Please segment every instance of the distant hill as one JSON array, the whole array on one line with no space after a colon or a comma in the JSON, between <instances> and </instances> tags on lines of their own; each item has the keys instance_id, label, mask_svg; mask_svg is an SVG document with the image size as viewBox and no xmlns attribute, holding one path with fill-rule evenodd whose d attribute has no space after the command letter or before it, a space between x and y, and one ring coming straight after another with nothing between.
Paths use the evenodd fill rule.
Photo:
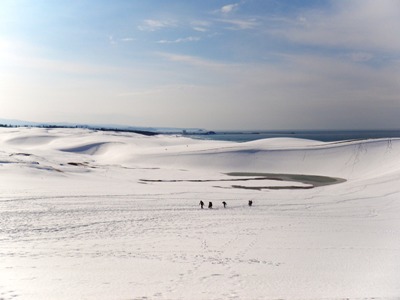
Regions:
<instances>
[{"instance_id":1,"label":"distant hill","mask_svg":"<svg viewBox=\"0 0 400 300\"><path fill-rule=\"evenodd\" d=\"M10 119L0 119L0 126L21 127L26 127L24 126L33 127L60 128L85 128L97 130L110 131L117 131L132 132L141 133L149 135L162 134L180 134L195 135L197 134L202 135L209 134L213 134L214 132L203 129L197 128L180 128L158 127L146 127L132 126L112 124L84 124L80 123L58 122L33 122L20 120Z\"/></svg>"}]
</instances>

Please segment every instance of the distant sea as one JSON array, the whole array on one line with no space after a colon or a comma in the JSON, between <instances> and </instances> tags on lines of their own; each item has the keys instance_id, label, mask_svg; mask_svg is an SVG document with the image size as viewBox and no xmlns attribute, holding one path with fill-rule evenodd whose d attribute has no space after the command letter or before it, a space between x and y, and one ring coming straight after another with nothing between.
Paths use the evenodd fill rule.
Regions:
<instances>
[{"instance_id":1,"label":"distant sea","mask_svg":"<svg viewBox=\"0 0 400 300\"><path fill-rule=\"evenodd\" d=\"M215 134L199 135L188 135L194 138L202 139L230 141L243 142L256 140L260 139L286 137L308 139L326 142L348 140L372 139L379 138L400 138L400 130L343 130L341 131L215 131Z\"/></svg>"}]
</instances>

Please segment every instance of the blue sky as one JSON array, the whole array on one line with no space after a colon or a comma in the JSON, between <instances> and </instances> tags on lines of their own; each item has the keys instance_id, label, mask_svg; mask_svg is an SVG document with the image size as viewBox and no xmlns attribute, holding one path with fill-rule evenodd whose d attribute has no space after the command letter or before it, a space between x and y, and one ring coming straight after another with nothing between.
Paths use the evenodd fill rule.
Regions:
<instances>
[{"instance_id":1,"label":"blue sky","mask_svg":"<svg viewBox=\"0 0 400 300\"><path fill-rule=\"evenodd\" d=\"M140 126L196 127L211 129L372 129L400 128L400 3L396 0L309 1L259 0L226 1L128 0L45 1L40 0L1 0L0 5L0 79L1 117L43 122L113 123Z\"/></svg>"}]
</instances>

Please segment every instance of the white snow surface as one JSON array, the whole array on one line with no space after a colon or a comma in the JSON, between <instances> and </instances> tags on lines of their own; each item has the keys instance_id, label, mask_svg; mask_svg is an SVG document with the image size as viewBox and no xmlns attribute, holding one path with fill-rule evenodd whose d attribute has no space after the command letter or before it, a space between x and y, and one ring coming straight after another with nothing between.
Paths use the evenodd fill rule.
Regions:
<instances>
[{"instance_id":1,"label":"white snow surface","mask_svg":"<svg viewBox=\"0 0 400 300\"><path fill-rule=\"evenodd\" d=\"M243 143L198 140L177 136L146 136L130 133L103 132L79 129L2 128L0 132L0 299L400 299L400 139L377 139L326 143L292 138L269 139ZM346 179L341 183L314 187L309 183L262 178L260 174L245 176L228 176L229 172L317 175ZM205 201L205 208L200 210L199 201ZM208 201L213 201L213 209L207 209ZM253 201L252 208L247 205L249 200Z\"/></svg>"}]
</instances>

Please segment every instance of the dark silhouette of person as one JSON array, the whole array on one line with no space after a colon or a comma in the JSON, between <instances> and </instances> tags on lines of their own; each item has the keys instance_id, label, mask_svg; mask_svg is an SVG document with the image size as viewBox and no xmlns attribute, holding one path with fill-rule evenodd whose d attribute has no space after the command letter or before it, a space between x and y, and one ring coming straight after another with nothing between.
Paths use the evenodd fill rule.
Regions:
<instances>
[{"instance_id":1,"label":"dark silhouette of person","mask_svg":"<svg viewBox=\"0 0 400 300\"><path fill-rule=\"evenodd\" d=\"M222 203L224 207L225 209L226 207L227 203L224 201Z\"/></svg>"},{"instance_id":2,"label":"dark silhouette of person","mask_svg":"<svg viewBox=\"0 0 400 300\"><path fill-rule=\"evenodd\" d=\"M248 203L249 206L251 207L253 203L253 201L251 200L249 200Z\"/></svg>"},{"instance_id":3,"label":"dark silhouette of person","mask_svg":"<svg viewBox=\"0 0 400 300\"><path fill-rule=\"evenodd\" d=\"M203 201L200 201L199 205L201 206L201 209L203 209L204 203Z\"/></svg>"},{"instance_id":4,"label":"dark silhouette of person","mask_svg":"<svg viewBox=\"0 0 400 300\"><path fill-rule=\"evenodd\" d=\"M209 202L208 207L210 209L212 209L212 202Z\"/></svg>"}]
</instances>

